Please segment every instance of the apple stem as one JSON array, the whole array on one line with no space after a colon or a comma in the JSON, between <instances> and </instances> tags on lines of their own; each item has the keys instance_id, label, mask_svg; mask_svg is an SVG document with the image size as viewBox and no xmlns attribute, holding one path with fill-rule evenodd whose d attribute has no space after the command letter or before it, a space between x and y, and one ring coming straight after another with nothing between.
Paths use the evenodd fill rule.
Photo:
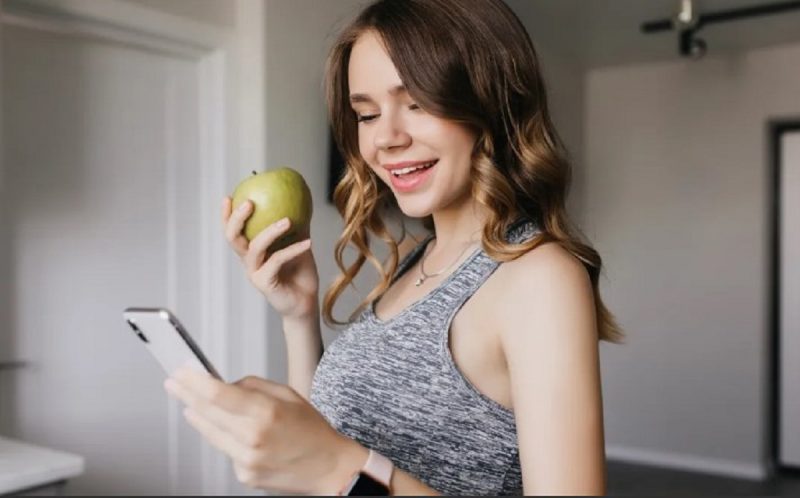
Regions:
<instances>
[{"instance_id":1,"label":"apple stem","mask_svg":"<svg viewBox=\"0 0 800 498\"><path fill-rule=\"evenodd\" d=\"M255 170L252 170L252 174L254 175L258 175L257 174Z\"/></svg>"}]
</instances>

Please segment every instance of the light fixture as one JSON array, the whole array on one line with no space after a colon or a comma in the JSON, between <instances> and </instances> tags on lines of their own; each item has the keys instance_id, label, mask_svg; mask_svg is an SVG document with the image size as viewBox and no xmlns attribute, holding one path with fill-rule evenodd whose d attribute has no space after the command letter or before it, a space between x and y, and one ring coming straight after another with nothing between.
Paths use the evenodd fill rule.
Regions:
<instances>
[{"instance_id":1,"label":"light fixture","mask_svg":"<svg viewBox=\"0 0 800 498\"><path fill-rule=\"evenodd\" d=\"M703 27L710 24L730 21L757 16L776 14L792 10L800 10L800 1L793 1L735 9L706 14L699 14L696 9L693 0L679 0L679 6L678 13L672 18L646 22L641 25L641 32L648 33L676 30L679 35L679 52L681 56L696 59L702 58L707 50L707 44L703 39L696 37L696 33Z\"/></svg>"}]
</instances>

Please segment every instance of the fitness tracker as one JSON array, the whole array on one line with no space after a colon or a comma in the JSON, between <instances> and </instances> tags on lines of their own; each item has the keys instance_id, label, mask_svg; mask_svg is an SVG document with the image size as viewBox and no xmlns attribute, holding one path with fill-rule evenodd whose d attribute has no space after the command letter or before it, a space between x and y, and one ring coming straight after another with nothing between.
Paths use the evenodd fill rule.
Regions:
<instances>
[{"instance_id":1,"label":"fitness tracker","mask_svg":"<svg viewBox=\"0 0 800 498\"><path fill-rule=\"evenodd\" d=\"M394 466L390 460L382 455L370 449L368 458L364 466L358 471L354 473L351 479L345 487L339 492L339 496L389 496L391 478Z\"/></svg>"}]
</instances>

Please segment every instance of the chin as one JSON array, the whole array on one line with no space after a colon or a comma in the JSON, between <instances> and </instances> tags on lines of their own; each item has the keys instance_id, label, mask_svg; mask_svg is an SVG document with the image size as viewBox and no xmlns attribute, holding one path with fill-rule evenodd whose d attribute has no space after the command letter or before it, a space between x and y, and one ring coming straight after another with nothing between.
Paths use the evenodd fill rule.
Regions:
<instances>
[{"instance_id":1,"label":"chin","mask_svg":"<svg viewBox=\"0 0 800 498\"><path fill-rule=\"evenodd\" d=\"M411 199L402 199L396 196L397 203L400 209L405 216L412 218L423 218L428 216L433 212L429 204L420 199L416 201Z\"/></svg>"}]
</instances>

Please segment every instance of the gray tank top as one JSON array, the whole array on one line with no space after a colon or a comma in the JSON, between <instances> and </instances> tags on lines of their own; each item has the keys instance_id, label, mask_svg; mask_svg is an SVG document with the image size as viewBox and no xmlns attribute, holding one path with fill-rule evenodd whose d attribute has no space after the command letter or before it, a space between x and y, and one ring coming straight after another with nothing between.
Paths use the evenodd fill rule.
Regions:
<instances>
[{"instance_id":1,"label":"gray tank top","mask_svg":"<svg viewBox=\"0 0 800 498\"><path fill-rule=\"evenodd\" d=\"M456 366L448 346L448 331L455 314L500 265L479 247L434 290L389 320L381 320L376 316L373 302L331 343L322 356L312 382L310 401L337 431L388 457L395 465L445 495L522 495L522 482L514 413L475 389ZM519 219L508 228L506 239L513 242L527 240L538 232L537 225L531 220ZM429 236L400 261L392 283L417 260L433 235Z\"/></svg>"}]
</instances>

